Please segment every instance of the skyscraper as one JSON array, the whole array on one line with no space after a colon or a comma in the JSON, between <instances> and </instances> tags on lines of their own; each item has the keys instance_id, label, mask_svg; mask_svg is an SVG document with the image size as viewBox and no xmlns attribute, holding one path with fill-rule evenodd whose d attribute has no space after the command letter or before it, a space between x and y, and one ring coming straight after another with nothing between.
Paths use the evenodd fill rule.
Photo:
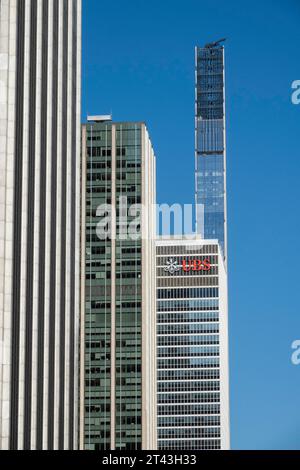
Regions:
<instances>
[{"instance_id":1,"label":"skyscraper","mask_svg":"<svg viewBox=\"0 0 300 470\"><path fill-rule=\"evenodd\" d=\"M156 244L157 352L158 365L157 370L158 393L157 400L158 448L170 450L225 450L230 448L229 415L228 341L227 277L222 254L218 242L210 240L180 238L176 237L158 239Z\"/></svg>"},{"instance_id":2,"label":"skyscraper","mask_svg":"<svg viewBox=\"0 0 300 470\"><path fill-rule=\"evenodd\" d=\"M78 377L78 348L80 257L80 105L81 83L81 0L0 0L0 98L1 115L0 130L0 350L1 354L0 373L0 449L75 449L78 441Z\"/></svg>"},{"instance_id":3,"label":"skyscraper","mask_svg":"<svg viewBox=\"0 0 300 470\"><path fill-rule=\"evenodd\" d=\"M226 262L227 259L227 225L226 202L226 155L225 132L225 97L224 86L225 82L224 63L224 47L220 44L223 40L209 44L204 47L197 47L195 56L196 66L195 146L196 176L197 231L206 239L218 239Z\"/></svg>"},{"instance_id":4,"label":"skyscraper","mask_svg":"<svg viewBox=\"0 0 300 470\"><path fill-rule=\"evenodd\" d=\"M155 219L153 206L155 199L155 158L145 123L135 122L114 123L109 116L89 117L89 123L83 126L82 141L82 165L83 169L82 190L82 238L86 240L82 247L82 271L85 275L82 290L81 332L81 378L80 445L81 449L98 450L115 449L119 450L156 449L156 423L155 419L156 401L156 371L155 354L156 350L154 269L155 257L154 249ZM140 215L141 204L144 209Z\"/></svg>"}]
</instances>

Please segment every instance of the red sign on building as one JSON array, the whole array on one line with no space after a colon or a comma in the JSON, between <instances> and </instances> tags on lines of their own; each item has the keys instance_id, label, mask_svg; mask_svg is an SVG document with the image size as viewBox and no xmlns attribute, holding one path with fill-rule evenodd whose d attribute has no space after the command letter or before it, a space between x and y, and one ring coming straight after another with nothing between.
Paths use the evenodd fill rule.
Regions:
<instances>
[{"instance_id":1,"label":"red sign on building","mask_svg":"<svg viewBox=\"0 0 300 470\"><path fill-rule=\"evenodd\" d=\"M209 260L208 259L204 260L195 259L193 260L183 260L182 267L185 272L194 271L209 271L211 268L211 264Z\"/></svg>"}]
</instances>

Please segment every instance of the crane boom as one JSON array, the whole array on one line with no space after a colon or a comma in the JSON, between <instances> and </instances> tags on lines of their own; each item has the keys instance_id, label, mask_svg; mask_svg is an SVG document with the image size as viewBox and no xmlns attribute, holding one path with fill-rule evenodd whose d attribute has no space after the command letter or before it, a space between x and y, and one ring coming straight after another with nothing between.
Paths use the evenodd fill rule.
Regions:
<instances>
[{"instance_id":1,"label":"crane boom","mask_svg":"<svg viewBox=\"0 0 300 470\"><path fill-rule=\"evenodd\" d=\"M219 46L222 42L226 41L226 38L223 38L215 42L209 43L205 45L205 48L213 48Z\"/></svg>"}]
</instances>

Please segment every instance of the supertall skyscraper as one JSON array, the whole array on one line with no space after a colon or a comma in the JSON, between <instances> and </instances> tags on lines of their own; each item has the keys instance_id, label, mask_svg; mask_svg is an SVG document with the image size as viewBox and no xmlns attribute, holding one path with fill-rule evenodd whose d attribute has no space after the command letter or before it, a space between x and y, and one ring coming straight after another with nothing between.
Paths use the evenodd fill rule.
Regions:
<instances>
[{"instance_id":1,"label":"supertall skyscraper","mask_svg":"<svg viewBox=\"0 0 300 470\"><path fill-rule=\"evenodd\" d=\"M0 7L0 268L0 449L75 449L78 441L78 351L80 242L80 124L81 66L81 0L1 0Z\"/></svg>"},{"instance_id":2,"label":"supertall skyscraper","mask_svg":"<svg viewBox=\"0 0 300 470\"><path fill-rule=\"evenodd\" d=\"M218 239L225 259L227 259L227 225L226 202L226 154L225 131L225 97L224 48L221 44L222 40L217 42L208 44L204 47L197 47L195 56L196 66L195 144L196 174L197 231L206 239Z\"/></svg>"},{"instance_id":3,"label":"supertall skyscraper","mask_svg":"<svg viewBox=\"0 0 300 470\"><path fill-rule=\"evenodd\" d=\"M156 445L156 348L154 247L155 225L154 203L155 199L155 158L146 126L140 122L111 122L108 116L89 117L89 123L83 126L82 149L83 186L82 191L82 240L82 271L85 275L82 286L81 326L81 378L80 447L87 450L102 450L115 449L120 450L155 449Z\"/></svg>"}]
</instances>

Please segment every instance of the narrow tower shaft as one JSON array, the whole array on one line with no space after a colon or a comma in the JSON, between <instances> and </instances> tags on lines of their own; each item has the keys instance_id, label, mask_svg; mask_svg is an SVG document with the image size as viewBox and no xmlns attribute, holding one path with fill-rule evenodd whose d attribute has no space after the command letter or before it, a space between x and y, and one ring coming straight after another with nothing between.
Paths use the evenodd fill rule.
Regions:
<instances>
[{"instance_id":1,"label":"narrow tower shaft","mask_svg":"<svg viewBox=\"0 0 300 470\"><path fill-rule=\"evenodd\" d=\"M226 156L225 133L225 106L224 47L214 42L202 48L196 47L196 75L195 138L196 180L197 228L198 233L205 239L218 239L225 259L227 255L226 187Z\"/></svg>"}]
</instances>

